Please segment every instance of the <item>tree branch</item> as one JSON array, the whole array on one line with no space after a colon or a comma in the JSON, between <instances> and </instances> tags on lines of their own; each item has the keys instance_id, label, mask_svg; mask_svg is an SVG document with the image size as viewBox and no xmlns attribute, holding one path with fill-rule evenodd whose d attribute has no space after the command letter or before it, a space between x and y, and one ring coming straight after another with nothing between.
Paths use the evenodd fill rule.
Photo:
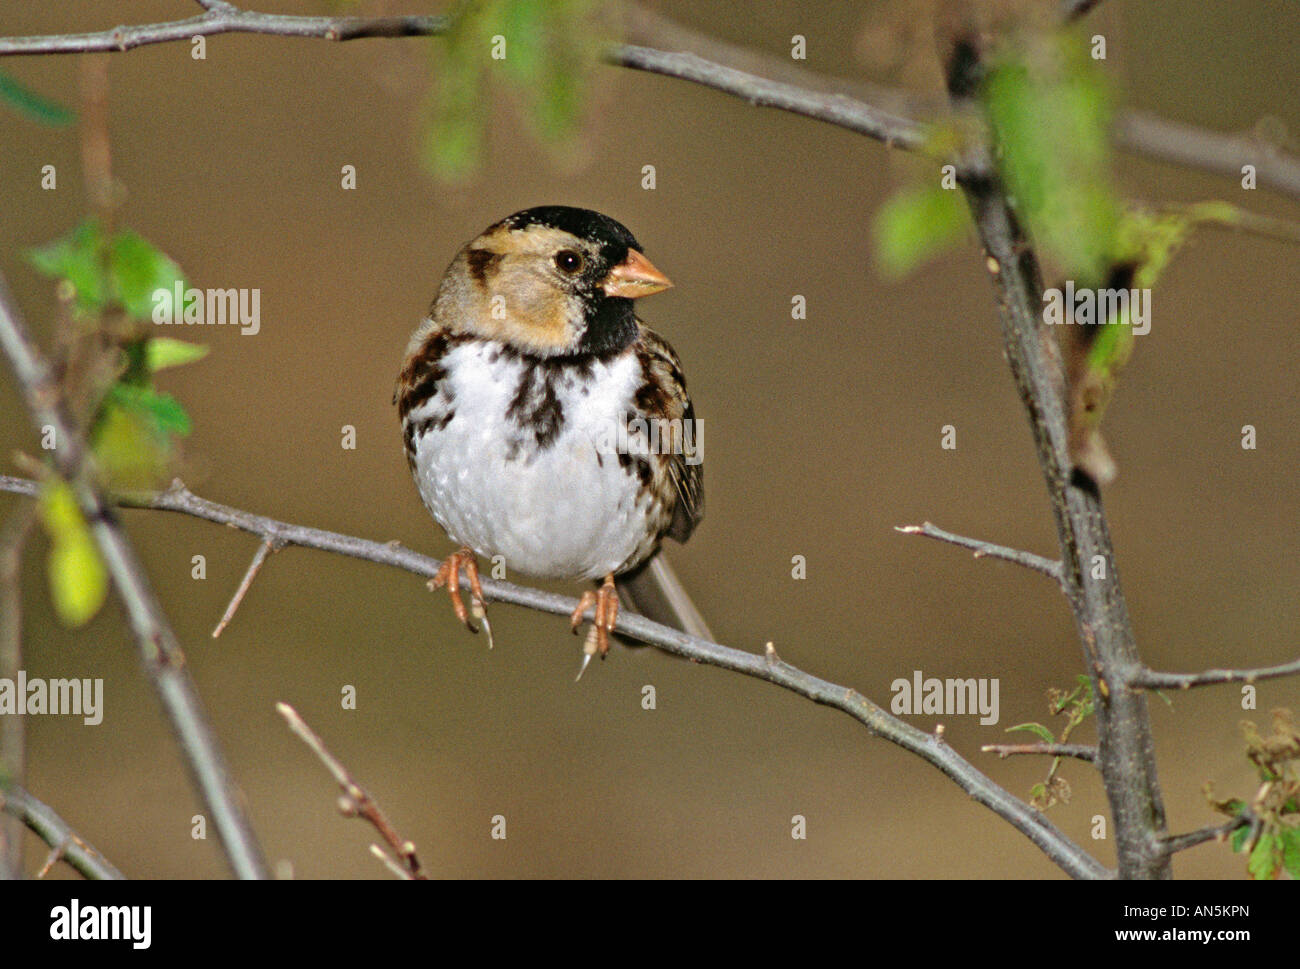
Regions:
<instances>
[{"instance_id":1,"label":"tree branch","mask_svg":"<svg viewBox=\"0 0 1300 969\"><path fill-rule=\"evenodd\" d=\"M906 109L886 110L856 98L820 90L833 83L802 68L782 64L780 72L790 80L778 82L719 62L698 52L720 50L731 56L736 49L643 11L634 11L633 31L645 45L613 44L603 53L607 63L691 81L761 106L775 107L844 128L908 150L923 149L925 125L900 113ZM343 41L367 38L424 37L446 33L453 19L446 16L335 17L268 14L245 11L221 0L210 0L202 14L182 20L77 34L0 38L0 56L123 51L150 44L185 41L200 35L243 33ZM1300 198L1300 160L1248 138L1214 132L1132 110L1118 117L1115 134L1118 146L1131 152L1236 178L1243 164L1255 164L1258 183ZM917 96L891 89L874 88L876 99L902 106L918 104ZM1098 0L1062 0L1062 15L1067 22L1088 11ZM984 174L972 159L961 159L958 166L972 174ZM657 49L673 45L696 47L696 52ZM769 59L750 55L746 61L767 63Z\"/></svg>"},{"instance_id":2,"label":"tree branch","mask_svg":"<svg viewBox=\"0 0 1300 969\"><path fill-rule=\"evenodd\" d=\"M400 860L401 864L397 869L398 874L406 880L426 880L412 842L401 837L388 821L376 802L343 765L325 746L323 741L305 722L293 707L280 701L275 707L291 729L315 754L341 788L340 809L347 817L359 816L371 824ZM381 849L379 856L385 858Z\"/></svg>"},{"instance_id":3,"label":"tree branch","mask_svg":"<svg viewBox=\"0 0 1300 969\"><path fill-rule=\"evenodd\" d=\"M1011 371L1027 414L1057 527L1065 584L1095 695L1099 742L1099 763L1114 819L1120 878L1171 878L1169 861L1159 844L1167 826L1156 773L1153 743L1145 695L1125 688L1140 664L1100 496L1095 487L1074 475L1067 447L1063 373L1056 345L1040 316L1042 280L1036 257L996 177L960 179L998 291L1002 335ZM974 32L960 31L945 59L949 91L960 106L978 89L982 79L982 53Z\"/></svg>"},{"instance_id":4,"label":"tree branch","mask_svg":"<svg viewBox=\"0 0 1300 969\"><path fill-rule=\"evenodd\" d=\"M340 42L364 38L433 36L444 33L450 25L450 18L439 16L397 16L381 17L280 15L241 10L230 3L206 3L204 13L186 19L144 25L120 26L106 30L76 34L0 38L0 56L98 52L121 52L152 44L190 40L194 37L230 33L247 33L302 38L314 38Z\"/></svg>"},{"instance_id":5,"label":"tree branch","mask_svg":"<svg viewBox=\"0 0 1300 969\"><path fill-rule=\"evenodd\" d=\"M665 51L630 45L613 45L606 54L606 60L613 64L690 81L740 98L755 106L772 107L818 120L868 136L892 146L915 151L925 146L924 126L914 120L891 114L864 102L841 94L822 93L791 84L770 80L716 63L691 53Z\"/></svg>"},{"instance_id":6,"label":"tree branch","mask_svg":"<svg viewBox=\"0 0 1300 969\"><path fill-rule=\"evenodd\" d=\"M16 681L22 666L22 628L21 563L25 545L35 523L34 509L29 505L11 515L0 532L0 679ZM25 779L26 761L26 725L24 716L0 716L0 776L7 784L22 785ZM20 822L11 816L0 820L0 880L20 877L23 857L23 830Z\"/></svg>"},{"instance_id":7,"label":"tree branch","mask_svg":"<svg viewBox=\"0 0 1300 969\"><path fill-rule=\"evenodd\" d=\"M188 672L181 648L163 613L134 550L122 530L113 509L94 484L93 468L78 432L65 415L58 386L47 363L32 344L10 298L5 280L0 274L0 347L9 359L36 427L53 427L56 448L51 455L57 472L69 483L127 613L145 671L155 687L174 730L196 786L218 832L231 868L241 878L265 878L267 873L262 854L226 768L223 757Z\"/></svg>"},{"instance_id":8,"label":"tree branch","mask_svg":"<svg viewBox=\"0 0 1300 969\"><path fill-rule=\"evenodd\" d=\"M1145 667L1133 673L1129 680L1131 686L1153 689L1188 689L1201 686L1236 682L1253 683L1257 681L1296 675L1300 674L1300 659L1274 666L1252 669L1211 669L1196 673L1185 674L1158 672Z\"/></svg>"},{"instance_id":9,"label":"tree branch","mask_svg":"<svg viewBox=\"0 0 1300 969\"><path fill-rule=\"evenodd\" d=\"M60 855L62 859L88 879L97 880L123 880L125 876L84 840L52 809L18 786L0 787L0 811L17 818Z\"/></svg>"},{"instance_id":10,"label":"tree branch","mask_svg":"<svg viewBox=\"0 0 1300 969\"><path fill-rule=\"evenodd\" d=\"M1059 757L1069 757L1095 763L1098 752L1097 747L1091 745L1054 743L1029 743L1027 744L1007 744L983 745L980 751L996 753L1001 759L1015 755L1045 755Z\"/></svg>"},{"instance_id":11,"label":"tree branch","mask_svg":"<svg viewBox=\"0 0 1300 969\"><path fill-rule=\"evenodd\" d=\"M259 547L219 622L212 632L212 637L217 639L230 622L267 557L276 547L272 541L266 540Z\"/></svg>"},{"instance_id":12,"label":"tree branch","mask_svg":"<svg viewBox=\"0 0 1300 969\"><path fill-rule=\"evenodd\" d=\"M1159 160L1199 169L1238 180L1242 178L1242 165L1255 165L1257 182L1294 197L1300 197L1300 159L1283 153L1279 148L1265 144L1255 137L1219 133L1157 116L1148 112L1130 110L1120 115L1116 121L1115 134L1117 143L1122 149Z\"/></svg>"},{"instance_id":13,"label":"tree branch","mask_svg":"<svg viewBox=\"0 0 1300 969\"><path fill-rule=\"evenodd\" d=\"M1179 835L1166 835L1161 842L1162 850L1169 855L1185 850L1211 840L1222 840L1241 827L1255 823L1256 819L1252 813L1247 812L1221 825L1207 827L1191 832Z\"/></svg>"},{"instance_id":14,"label":"tree branch","mask_svg":"<svg viewBox=\"0 0 1300 969\"><path fill-rule=\"evenodd\" d=\"M1041 573L1053 579L1065 590L1061 563L1035 554L955 534L941 529L927 521L919 526L896 526L895 530L905 534L917 535L935 539L972 550L975 558L989 557L1011 562Z\"/></svg>"},{"instance_id":15,"label":"tree branch","mask_svg":"<svg viewBox=\"0 0 1300 969\"><path fill-rule=\"evenodd\" d=\"M973 799L994 811L1026 836L1067 873L1076 878L1109 878L1108 870L1072 841L1043 815L1001 788L940 739L896 718L855 690L826 681L784 662L772 651L759 655L704 640L622 610L615 628L621 633L675 655L763 680L850 715L874 735L911 751L945 774ZM337 553L398 568L424 578L434 577L441 562L392 542L378 542L280 521L209 501L193 494L178 481L162 493L120 499L124 506L176 512L241 529L265 540ZM482 576L482 588L489 599L567 617L578 604L575 599ZM34 496L39 488L35 481L0 475L0 491Z\"/></svg>"}]
</instances>

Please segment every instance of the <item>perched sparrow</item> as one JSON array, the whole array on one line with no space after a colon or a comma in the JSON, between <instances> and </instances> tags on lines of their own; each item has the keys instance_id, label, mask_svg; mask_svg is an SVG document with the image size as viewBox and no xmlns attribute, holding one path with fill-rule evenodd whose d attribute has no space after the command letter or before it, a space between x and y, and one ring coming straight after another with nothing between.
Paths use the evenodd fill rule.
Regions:
<instances>
[{"instance_id":1,"label":"perched sparrow","mask_svg":"<svg viewBox=\"0 0 1300 969\"><path fill-rule=\"evenodd\" d=\"M548 579L603 580L596 591L587 590L570 620L576 633L587 607L596 607L582 668L594 653L605 656L620 606L614 577L635 608L702 636L710 635L658 551L665 534L684 543L703 516L702 468L696 422L677 356L669 344L637 319L632 300L670 287L624 225L593 211L559 205L523 210L491 226L459 252L447 270L429 312L410 340L395 393L409 465L424 504L461 550L446 559L430 587L447 586L457 617L474 631L459 593L459 570L466 570L475 614L487 624L475 555L501 556L509 570Z\"/></svg>"}]
</instances>

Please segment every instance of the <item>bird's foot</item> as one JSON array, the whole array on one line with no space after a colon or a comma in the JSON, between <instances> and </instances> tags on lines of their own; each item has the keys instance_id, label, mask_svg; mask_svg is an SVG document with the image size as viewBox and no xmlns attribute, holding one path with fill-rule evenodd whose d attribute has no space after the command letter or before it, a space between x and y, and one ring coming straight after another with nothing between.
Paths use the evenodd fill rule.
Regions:
<instances>
[{"instance_id":1,"label":"bird's foot","mask_svg":"<svg viewBox=\"0 0 1300 969\"><path fill-rule=\"evenodd\" d=\"M593 655L599 655L603 660L609 650L609 637L616 623L619 609L619 601L613 575L609 574L598 590L584 592L577 607L571 615L571 626L575 635L583 621L586 609L594 607L594 620L583 647L584 657L577 678L581 678Z\"/></svg>"},{"instance_id":2,"label":"bird's foot","mask_svg":"<svg viewBox=\"0 0 1300 969\"><path fill-rule=\"evenodd\" d=\"M489 650L494 645L491 627L486 612L485 598L482 590L476 558L472 550L466 546L451 554L443 561L434 577L427 584L431 592L446 585L453 610L458 620L463 623L470 632L477 633L478 629L470 620L471 614L480 621L487 635ZM468 611L460 593L460 570L464 568L471 593L471 605Z\"/></svg>"}]
</instances>

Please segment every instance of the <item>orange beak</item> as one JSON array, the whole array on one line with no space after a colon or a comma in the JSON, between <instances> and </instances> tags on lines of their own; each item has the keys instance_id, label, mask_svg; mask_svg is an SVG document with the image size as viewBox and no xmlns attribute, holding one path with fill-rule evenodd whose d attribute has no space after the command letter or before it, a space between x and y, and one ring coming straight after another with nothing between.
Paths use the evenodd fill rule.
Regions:
<instances>
[{"instance_id":1,"label":"orange beak","mask_svg":"<svg viewBox=\"0 0 1300 969\"><path fill-rule=\"evenodd\" d=\"M606 295L633 299L665 290L673 285L667 277L661 272L641 253L631 248L626 259L612 268L601 284Z\"/></svg>"}]
</instances>

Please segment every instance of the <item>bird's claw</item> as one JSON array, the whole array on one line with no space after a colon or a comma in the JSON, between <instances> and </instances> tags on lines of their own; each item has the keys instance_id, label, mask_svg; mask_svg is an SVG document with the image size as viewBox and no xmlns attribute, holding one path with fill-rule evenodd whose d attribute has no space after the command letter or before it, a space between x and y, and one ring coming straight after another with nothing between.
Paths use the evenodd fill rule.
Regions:
<instances>
[{"instance_id":1,"label":"bird's claw","mask_svg":"<svg viewBox=\"0 0 1300 969\"><path fill-rule=\"evenodd\" d=\"M581 678L594 654L604 659L609 650L609 637L616 623L619 609L619 602L613 576L609 575L598 590L584 592L577 607L571 615L571 630L576 634L584 619L584 615L588 608L594 608L593 622L584 645L584 657L577 678Z\"/></svg>"},{"instance_id":2,"label":"bird's claw","mask_svg":"<svg viewBox=\"0 0 1300 969\"><path fill-rule=\"evenodd\" d=\"M479 628L470 621L471 610L473 616L480 621L487 635L489 648L493 648L494 643L490 624L487 617L485 598L482 590L476 558L472 550L463 546L444 560L435 575L428 583L429 590L436 590L446 585L455 616L472 633L477 633ZM471 607L468 611L460 593L460 570L464 568L471 592Z\"/></svg>"}]
</instances>

